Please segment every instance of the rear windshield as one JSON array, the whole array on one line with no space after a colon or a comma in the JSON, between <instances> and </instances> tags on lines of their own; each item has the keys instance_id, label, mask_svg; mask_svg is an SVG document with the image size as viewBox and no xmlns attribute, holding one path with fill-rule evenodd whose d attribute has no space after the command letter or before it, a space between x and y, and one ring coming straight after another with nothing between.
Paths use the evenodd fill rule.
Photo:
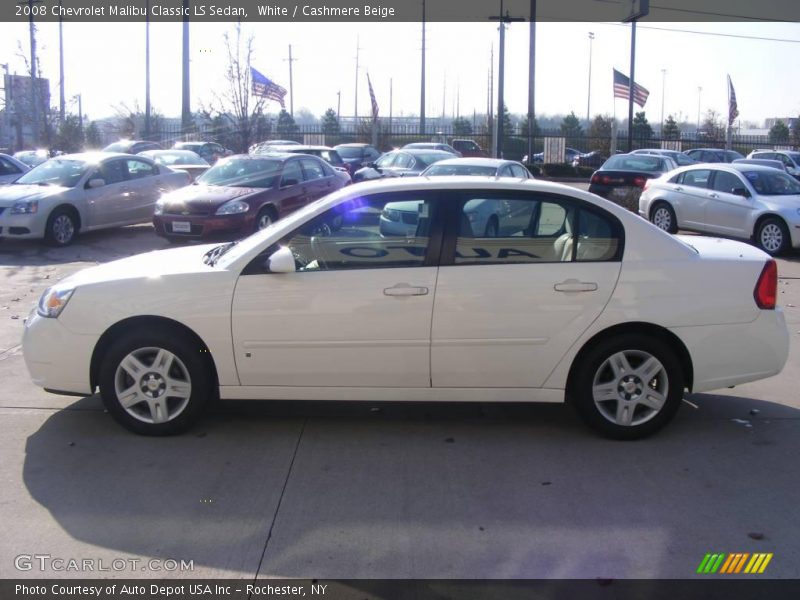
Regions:
<instances>
[{"instance_id":1,"label":"rear windshield","mask_svg":"<svg viewBox=\"0 0 800 600\"><path fill-rule=\"evenodd\" d=\"M339 155L344 158L360 158L363 154L363 149L359 147L340 147L336 149Z\"/></svg>"},{"instance_id":2,"label":"rear windshield","mask_svg":"<svg viewBox=\"0 0 800 600\"><path fill-rule=\"evenodd\" d=\"M618 155L608 159L602 168L608 170L623 170L634 171L657 172L662 172L666 170L664 160L656 156L642 155Z\"/></svg>"},{"instance_id":3,"label":"rear windshield","mask_svg":"<svg viewBox=\"0 0 800 600\"><path fill-rule=\"evenodd\" d=\"M430 176L464 175L471 176L494 176L498 170L495 167L489 166L469 165L464 164L460 165L435 165L426 170L425 175Z\"/></svg>"}]
</instances>

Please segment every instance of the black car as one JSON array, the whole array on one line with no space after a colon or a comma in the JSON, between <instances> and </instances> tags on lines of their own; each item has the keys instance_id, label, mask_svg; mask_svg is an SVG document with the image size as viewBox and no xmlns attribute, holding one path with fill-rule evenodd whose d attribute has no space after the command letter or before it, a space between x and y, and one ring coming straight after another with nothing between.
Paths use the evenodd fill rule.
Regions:
<instances>
[{"instance_id":1,"label":"black car","mask_svg":"<svg viewBox=\"0 0 800 600\"><path fill-rule=\"evenodd\" d=\"M336 169L345 171L352 175L348 166L343 160L336 150L327 146L293 145L284 145L279 148L271 147L267 147L254 153L254 155L265 154L277 151L282 152L296 154L306 154L316 156L322 159Z\"/></svg>"},{"instance_id":2,"label":"black car","mask_svg":"<svg viewBox=\"0 0 800 600\"><path fill-rule=\"evenodd\" d=\"M576 167L580 166L597 168L603 165L608 158L608 157L597 150L576 156L572 161L572 165Z\"/></svg>"},{"instance_id":3,"label":"black car","mask_svg":"<svg viewBox=\"0 0 800 600\"><path fill-rule=\"evenodd\" d=\"M631 152L634 154L651 154L666 156L674 160L678 167L692 165L698 162L687 154L676 150L654 148L656 149L638 149Z\"/></svg>"},{"instance_id":4,"label":"black car","mask_svg":"<svg viewBox=\"0 0 800 600\"><path fill-rule=\"evenodd\" d=\"M647 180L658 177L665 173L678 167L670 157L652 154L632 154L618 154L611 157L592 175L588 191L611 200L622 200L627 198L631 192L640 192L645 186Z\"/></svg>"},{"instance_id":5,"label":"black car","mask_svg":"<svg viewBox=\"0 0 800 600\"><path fill-rule=\"evenodd\" d=\"M683 153L698 162L707 163L730 163L737 159L741 159L745 157L738 152L731 150L708 148L689 149Z\"/></svg>"},{"instance_id":6,"label":"black car","mask_svg":"<svg viewBox=\"0 0 800 600\"><path fill-rule=\"evenodd\" d=\"M150 141L138 140L120 140L103 148L102 152L113 152L129 154L137 154L144 151L157 150L162 150L163 148L159 143Z\"/></svg>"},{"instance_id":7,"label":"black car","mask_svg":"<svg viewBox=\"0 0 800 600\"><path fill-rule=\"evenodd\" d=\"M342 159L348 166L351 170L351 174L363 166L375 161L381 156L381 152L376 148L370 144L358 143L347 143L334 146L334 150L338 152Z\"/></svg>"},{"instance_id":8,"label":"black car","mask_svg":"<svg viewBox=\"0 0 800 600\"><path fill-rule=\"evenodd\" d=\"M232 151L215 142L209 141L189 141L187 142L176 142L173 147L175 149L192 151L200 156L210 164L213 165L221 158L232 155Z\"/></svg>"},{"instance_id":9,"label":"black car","mask_svg":"<svg viewBox=\"0 0 800 600\"><path fill-rule=\"evenodd\" d=\"M380 157L375 163L371 163L355 172L353 176L353 183L387 177L398 177L417 176L430 165L442 160L455 158L452 153L439 150L425 150L409 149L407 150L397 150L389 152Z\"/></svg>"}]
</instances>

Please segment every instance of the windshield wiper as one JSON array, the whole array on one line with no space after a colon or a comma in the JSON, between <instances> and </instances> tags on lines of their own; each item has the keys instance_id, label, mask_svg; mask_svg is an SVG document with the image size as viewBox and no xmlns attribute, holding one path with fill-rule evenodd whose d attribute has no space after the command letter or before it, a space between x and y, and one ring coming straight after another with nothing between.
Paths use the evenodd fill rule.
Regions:
<instances>
[{"instance_id":1,"label":"windshield wiper","mask_svg":"<svg viewBox=\"0 0 800 600\"><path fill-rule=\"evenodd\" d=\"M215 247L210 250L204 255L203 262L208 265L213 267L221 256L225 253L231 248L239 242L237 241L233 241Z\"/></svg>"}]
</instances>

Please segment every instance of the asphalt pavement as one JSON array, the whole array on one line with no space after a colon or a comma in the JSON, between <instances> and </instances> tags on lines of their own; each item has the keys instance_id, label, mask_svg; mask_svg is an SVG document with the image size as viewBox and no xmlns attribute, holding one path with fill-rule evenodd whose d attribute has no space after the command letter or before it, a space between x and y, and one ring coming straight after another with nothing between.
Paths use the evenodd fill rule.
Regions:
<instances>
[{"instance_id":1,"label":"asphalt pavement","mask_svg":"<svg viewBox=\"0 0 800 600\"><path fill-rule=\"evenodd\" d=\"M609 442L584 427L567 405L316 403L308 402L231 403L215 410L187 435L163 439L138 437L118 427L104 411L98 397L78 398L48 394L30 383L19 347L24 318L46 286L84 266L166 246L147 225L88 234L68 249L50 249L35 243L0 243L0 457L0 509L4 526L0 543L0 577L85 577L93 574L54 568L19 570L21 556L43 555L125 567L95 574L105 577L536 578L690 578L707 552L774 552L765 577L800 577L800 484L800 393L800 253L779 261L780 299L792 330L788 366L777 377L709 394L688 395L675 421L656 437L636 442ZM156 570L150 559L192 561L193 570Z\"/></svg>"}]
</instances>

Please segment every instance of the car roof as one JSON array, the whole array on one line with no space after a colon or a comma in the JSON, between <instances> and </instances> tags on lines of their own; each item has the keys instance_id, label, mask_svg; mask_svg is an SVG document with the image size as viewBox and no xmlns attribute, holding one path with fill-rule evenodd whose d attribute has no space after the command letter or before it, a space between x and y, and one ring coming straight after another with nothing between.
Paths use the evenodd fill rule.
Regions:
<instances>
[{"instance_id":1,"label":"car roof","mask_svg":"<svg viewBox=\"0 0 800 600\"><path fill-rule=\"evenodd\" d=\"M362 143L345 143L341 144L337 144L334 148L339 147L368 147L372 146L372 144Z\"/></svg>"},{"instance_id":2,"label":"car roof","mask_svg":"<svg viewBox=\"0 0 800 600\"><path fill-rule=\"evenodd\" d=\"M236 154L231 156L225 157L225 160L236 159L244 159L253 160L267 158L285 161L289 159L298 157L298 153L296 153L278 150L267 150L266 152L255 154L246 154L248 153ZM315 158L318 158L311 155L306 155Z\"/></svg>"},{"instance_id":3,"label":"car roof","mask_svg":"<svg viewBox=\"0 0 800 600\"><path fill-rule=\"evenodd\" d=\"M393 152L403 152L408 153L412 155L431 155L438 156L438 155L452 157L454 155L450 152L429 148L401 148L390 151Z\"/></svg>"},{"instance_id":4,"label":"car roof","mask_svg":"<svg viewBox=\"0 0 800 600\"><path fill-rule=\"evenodd\" d=\"M53 157L56 159L79 160L90 162L99 162L121 157L134 158L146 158L139 155L135 155L126 153L116 152L90 151L92 152L89 152L66 154Z\"/></svg>"},{"instance_id":5,"label":"car roof","mask_svg":"<svg viewBox=\"0 0 800 600\"><path fill-rule=\"evenodd\" d=\"M326 151L336 150L333 148L328 146L318 145L302 145L294 146L293 144L291 152L296 153L301 150L328 150Z\"/></svg>"},{"instance_id":6,"label":"car roof","mask_svg":"<svg viewBox=\"0 0 800 600\"><path fill-rule=\"evenodd\" d=\"M435 163L435 166L459 165L476 166L484 166L499 167L508 164L521 164L514 161L501 159L482 157L466 157L462 158L458 158L446 159Z\"/></svg>"}]
</instances>

